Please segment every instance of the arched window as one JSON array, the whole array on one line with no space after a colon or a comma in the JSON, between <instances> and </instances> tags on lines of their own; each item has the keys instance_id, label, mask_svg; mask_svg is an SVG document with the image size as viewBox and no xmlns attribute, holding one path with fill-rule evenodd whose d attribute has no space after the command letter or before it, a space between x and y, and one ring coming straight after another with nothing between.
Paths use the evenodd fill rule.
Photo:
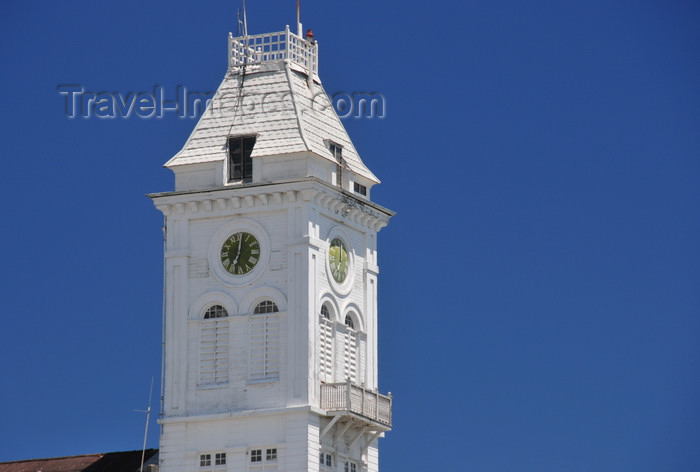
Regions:
<instances>
[{"instance_id":1,"label":"arched window","mask_svg":"<svg viewBox=\"0 0 700 472\"><path fill-rule=\"evenodd\" d=\"M200 329L200 371L199 380L200 384L219 384L226 383L228 379L229 337L229 324L227 311L222 305L212 305L205 311Z\"/></svg>"},{"instance_id":2,"label":"arched window","mask_svg":"<svg viewBox=\"0 0 700 472\"><path fill-rule=\"evenodd\" d=\"M351 316L350 315L346 315L345 320L345 326L353 330L355 329L354 324L354 322Z\"/></svg>"},{"instance_id":3,"label":"arched window","mask_svg":"<svg viewBox=\"0 0 700 472\"><path fill-rule=\"evenodd\" d=\"M279 311L278 307L273 301L269 300L265 300L257 304L254 310L254 314L259 314L274 313Z\"/></svg>"},{"instance_id":4,"label":"arched window","mask_svg":"<svg viewBox=\"0 0 700 472\"><path fill-rule=\"evenodd\" d=\"M319 326L319 376L321 382L333 382L333 326L331 321L330 310L327 304L323 304L320 311Z\"/></svg>"},{"instance_id":5,"label":"arched window","mask_svg":"<svg viewBox=\"0 0 700 472\"><path fill-rule=\"evenodd\" d=\"M279 327L278 307L272 300L263 300L257 304L250 319L250 358L249 375L252 380L274 379L279 377L279 344L280 340Z\"/></svg>"},{"instance_id":6,"label":"arched window","mask_svg":"<svg viewBox=\"0 0 700 472\"><path fill-rule=\"evenodd\" d=\"M204 319L220 318L228 316L227 310L223 306L219 305L211 305L206 311L204 315Z\"/></svg>"},{"instance_id":7,"label":"arched window","mask_svg":"<svg viewBox=\"0 0 700 472\"><path fill-rule=\"evenodd\" d=\"M343 352L344 356L343 371L345 379L353 382L357 382L358 362L358 335L355 329L355 323L354 318L351 314L347 314L344 321L346 327L344 335Z\"/></svg>"}]
</instances>

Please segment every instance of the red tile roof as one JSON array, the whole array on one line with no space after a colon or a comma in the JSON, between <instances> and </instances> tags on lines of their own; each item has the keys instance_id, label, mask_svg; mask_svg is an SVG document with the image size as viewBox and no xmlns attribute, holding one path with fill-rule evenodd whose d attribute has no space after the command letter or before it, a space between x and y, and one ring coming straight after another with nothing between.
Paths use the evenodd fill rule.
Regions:
<instances>
[{"instance_id":1,"label":"red tile roof","mask_svg":"<svg viewBox=\"0 0 700 472\"><path fill-rule=\"evenodd\" d=\"M35 459L7 462L0 462L0 472L134 472L139 471L142 451L130 451L95 454L54 458ZM157 449L146 449L145 461L147 461L157 453Z\"/></svg>"}]
</instances>

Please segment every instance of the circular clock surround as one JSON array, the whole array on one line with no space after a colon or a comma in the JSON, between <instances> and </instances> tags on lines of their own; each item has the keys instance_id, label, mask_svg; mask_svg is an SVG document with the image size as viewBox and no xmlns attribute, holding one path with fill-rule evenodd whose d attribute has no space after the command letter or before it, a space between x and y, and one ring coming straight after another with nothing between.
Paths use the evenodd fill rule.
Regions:
<instances>
[{"instance_id":1,"label":"circular clock surround","mask_svg":"<svg viewBox=\"0 0 700 472\"><path fill-rule=\"evenodd\" d=\"M350 238L339 228L337 227L330 231L327 238L326 263L326 271L328 279L331 285L336 292L342 294L347 294L352 287L354 276L354 252L349 242Z\"/></svg>"},{"instance_id":2,"label":"circular clock surround","mask_svg":"<svg viewBox=\"0 0 700 472\"><path fill-rule=\"evenodd\" d=\"M221 228L212 239L209 251L209 266L213 273L222 281L231 285L238 285L247 284L258 278L264 271L270 256L270 245L268 235L258 223L247 219L237 219L236 221Z\"/></svg>"}]
</instances>

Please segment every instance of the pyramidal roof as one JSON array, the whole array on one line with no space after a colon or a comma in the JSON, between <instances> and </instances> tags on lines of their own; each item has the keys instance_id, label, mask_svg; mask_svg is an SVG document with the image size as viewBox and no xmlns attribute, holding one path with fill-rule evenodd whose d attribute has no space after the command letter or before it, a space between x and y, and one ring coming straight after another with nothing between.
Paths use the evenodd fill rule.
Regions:
<instances>
[{"instance_id":1,"label":"pyramidal roof","mask_svg":"<svg viewBox=\"0 0 700 472\"><path fill-rule=\"evenodd\" d=\"M317 75L318 44L291 33L288 28L282 32L234 38L229 34L229 66L225 77L182 149L164 165L169 168L183 165L222 161L226 159L228 137L256 135L256 141L251 157L281 156L292 153L309 152L333 162L336 161L330 149L330 143L342 146L344 163L350 170L376 183L378 179L362 162Z\"/></svg>"}]
</instances>

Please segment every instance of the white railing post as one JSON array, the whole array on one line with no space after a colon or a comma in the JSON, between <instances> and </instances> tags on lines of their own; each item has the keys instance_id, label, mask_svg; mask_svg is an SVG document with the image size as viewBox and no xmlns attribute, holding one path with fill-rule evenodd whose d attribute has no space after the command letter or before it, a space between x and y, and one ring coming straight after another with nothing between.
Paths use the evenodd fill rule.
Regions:
<instances>
[{"instance_id":1,"label":"white railing post","mask_svg":"<svg viewBox=\"0 0 700 472\"><path fill-rule=\"evenodd\" d=\"M318 74L319 48L318 43L317 41L314 45L314 51L313 58L312 63L313 61L313 66L311 70L313 74L314 73Z\"/></svg>"},{"instance_id":2,"label":"white railing post","mask_svg":"<svg viewBox=\"0 0 700 472\"><path fill-rule=\"evenodd\" d=\"M367 416L365 413L365 390L363 387L361 390L361 414Z\"/></svg>"},{"instance_id":3,"label":"white railing post","mask_svg":"<svg viewBox=\"0 0 700 472\"><path fill-rule=\"evenodd\" d=\"M284 59L291 60L292 60L291 55L291 39L290 34L289 25L286 25L285 30L285 44Z\"/></svg>"},{"instance_id":4,"label":"white railing post","mask_svg":"<svg viewBox=\"0 0 700 472\"><path fill-rule=\"evenodd\" d=\"M228 39L228 66L230 70L233 66L232 54L233 54L232 50L233 46L233 38L232 33L229 32Z\"/></svg>"},{"instance_id":5,"label":"white railing post","mask_svg":"<svg viewBox=\"0 0 700 472\"><path fill-rule=\"evenodd\" d=\"M387 419L389 424L391 424L392 418L392 408L393 398L391 392L389 392L388 395L388 419Z\"/></svg>"}]
</instances>

